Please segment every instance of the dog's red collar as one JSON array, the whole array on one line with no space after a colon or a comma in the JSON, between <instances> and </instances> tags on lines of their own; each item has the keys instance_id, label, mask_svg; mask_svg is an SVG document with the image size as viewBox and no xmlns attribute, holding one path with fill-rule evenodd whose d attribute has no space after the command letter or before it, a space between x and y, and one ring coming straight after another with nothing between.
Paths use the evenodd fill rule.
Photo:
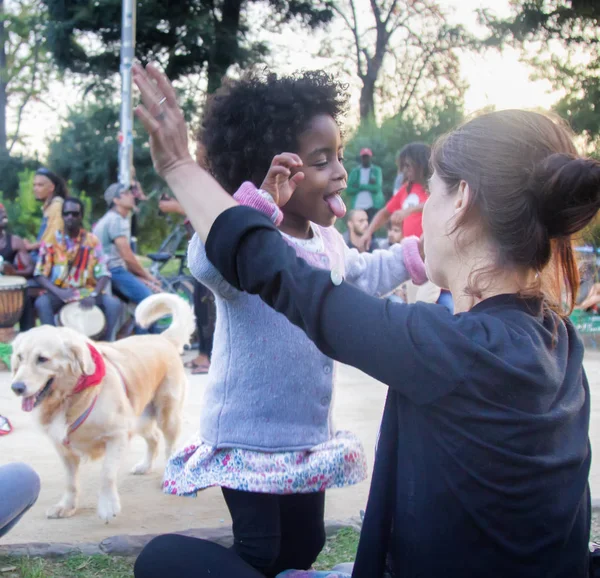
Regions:
<instances>
[{"instance_id":1,"label":"dog's red collar","mask_svg":"<svg viewBox=\"0 0 600 578\"><path fill-rule=\"evenodd\" d=\"M96 386L104 379L106 372L106 366L103 358L95 347L88 343L87 345L89 349L96 369L92 375L82 375L79 379L75 387L72 392L74 394L78 393L88 388Z\"/></svg>"}]
</instances>

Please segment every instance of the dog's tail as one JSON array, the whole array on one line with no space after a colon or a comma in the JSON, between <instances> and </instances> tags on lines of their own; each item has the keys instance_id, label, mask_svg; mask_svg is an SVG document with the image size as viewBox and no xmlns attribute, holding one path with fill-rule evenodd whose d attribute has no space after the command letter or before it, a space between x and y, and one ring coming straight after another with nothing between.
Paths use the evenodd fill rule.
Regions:
<instances>
[{"instance_id":1,"label":"dog's tail","mask_svg":"<svg viewBox=\"0 0 600 578\"><path fill-rule=\"evenodd\" d=\"M172 321L170 325L161 335L173 343L182 354L184 346L189 344L192 335L195 329L195 317L192 307L182 298L176 295L168 293L159 293L146 298L136 307L135 314L135 319L137 324L144 328L148 328L151 324L166 316L172 316Z\"/></svg>"}]
</instances>

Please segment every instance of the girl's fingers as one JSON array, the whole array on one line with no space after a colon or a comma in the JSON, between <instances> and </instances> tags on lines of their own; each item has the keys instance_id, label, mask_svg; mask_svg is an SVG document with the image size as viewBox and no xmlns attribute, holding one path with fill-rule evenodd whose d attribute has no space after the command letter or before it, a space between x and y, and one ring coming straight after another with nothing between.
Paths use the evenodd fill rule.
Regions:
<instances>
[{"instance_id":1,"label":"girl's fingers","mask_svg":"<svg viewBox=\"0 0 600 578\"><path fill-rule=\"evenodd\" d=\"M282 177L284 178L288 178L291 173L290 171L287 167L280 165L276 166L272 166L269 171L270 175L275 177L278 178Z\"/></svg>"},{"instance_id":2,"label":"girl's fingers","mask_svg":"<svg viewBox=\"0 0 600 578\"><path fill-rule=\"evenodd\" d=\"M293 153L283 153L276 156L272 161L272 165L279 165L286 166L289 168L293 168L297 166L302 166L302 161L299 156Z\"/></svg>"},{"instance_id":3,"label":"girl's fingers","mask_svg":"<svg viewBox=\"0 0 600 578\"><path fill-rule=\"evenodd\" d=\"M297 173L293 175L289 181L290 189L291 187L292 192L294 192L296 188L304 178L305 176L303 172L297 172Z\"/></svg>"},{"instance_id":4,"label":"girl's fingers","mask_svg":"<svg viewBox=\"0 0 600 578\"><path fill-rule=\"evenodd\" d=\"M168 78L154 63L150 63L146 68L148 76L155 81L159 91L166 99L166 104L171 108L178 108L178 105L175 92Z\"/></svg>"}]
</instances>

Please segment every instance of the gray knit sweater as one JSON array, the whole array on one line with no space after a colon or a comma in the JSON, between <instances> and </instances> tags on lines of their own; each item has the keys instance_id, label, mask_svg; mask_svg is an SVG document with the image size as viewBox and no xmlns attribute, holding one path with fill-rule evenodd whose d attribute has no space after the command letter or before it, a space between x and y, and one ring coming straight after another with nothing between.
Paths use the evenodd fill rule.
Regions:
<instances>
[{"instance_id":1,"label":"gray knit sweater","mask_svg":"<svg viewBox=\"0 0 600 578\"><path fill-rule=\"evenodd\" d=\"M269 308L259 297L240 292L226 282L208 259L202 242L194 235L189 248L189 266L194 276L214 293L217 311L212 360L200 423L200 434L204 442L217 448L236 447L259 451L274 452L309 449L330 439L335 432L331 418L335 367L333 361L321 353L302 331L294 326L282 315ZM395 245L390 250L364 254L348 249L341 235L333 228L315 227L323 241L324 252L310 252L293 244L297 254L315 266L334 270L348 281L372 295L385 295L410 278L403 259L405 250L415 255L417 238L407 239L403 245ZM342 325L338 330L342 333L346 330Z\"/></svg>"}]
</instances>

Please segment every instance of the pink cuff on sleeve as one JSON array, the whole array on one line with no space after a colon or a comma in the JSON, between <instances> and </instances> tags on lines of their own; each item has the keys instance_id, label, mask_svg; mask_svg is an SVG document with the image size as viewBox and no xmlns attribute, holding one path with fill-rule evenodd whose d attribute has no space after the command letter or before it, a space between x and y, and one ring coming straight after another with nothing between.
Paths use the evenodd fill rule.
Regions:
<instances>
[{"instance_id":1,"label":"pink cuff on sleeve","mask_svg":"<svg viewBox=\"0 0 600 578\"><path fill-rule=\"evenodd\" d=\"M407 270L413 282L417 285L423 285L428 280L425 265L421 257L419 250L419 239L415 236L405 238L402 242L402 245L404 257L404 262Z\"/></svg>"},{"instance_id":2,"label":"pink cuff on sleeve","mask_svg":"<svg viewBox=\"0 0 600 578\"><path fill-rule=\"evenodd\" d=\"M283 219L283 214L270 195L266 192L259 190L252 182L244 182L234 195L234 199L241 204L255 209L269 217L275 226L279 226Z\"/></svg>"}]
</instances>

